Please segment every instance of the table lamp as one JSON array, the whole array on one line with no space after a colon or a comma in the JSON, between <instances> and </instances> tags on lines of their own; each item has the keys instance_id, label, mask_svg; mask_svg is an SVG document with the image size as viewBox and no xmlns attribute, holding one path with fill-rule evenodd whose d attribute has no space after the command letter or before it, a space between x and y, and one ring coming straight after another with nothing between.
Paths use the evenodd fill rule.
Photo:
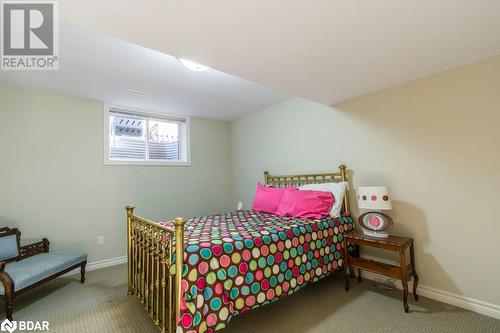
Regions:
<instances>
[{"instance_id":1,"label":"table lamp","mask_svg":"<svg viewBox=\"0 0 500 333\"><path fill-rule=\"evenodd\" d=\"M358 209L371 210L359 216L358 223L365 235L369 237L383 238L387 238L388 234L385 230L393 224L392 219L387 215L379 211L382 210L391 210L392 208L391 198L387 187L383 186L376 187L358 187Z\"/></svg>"}]
</instances>

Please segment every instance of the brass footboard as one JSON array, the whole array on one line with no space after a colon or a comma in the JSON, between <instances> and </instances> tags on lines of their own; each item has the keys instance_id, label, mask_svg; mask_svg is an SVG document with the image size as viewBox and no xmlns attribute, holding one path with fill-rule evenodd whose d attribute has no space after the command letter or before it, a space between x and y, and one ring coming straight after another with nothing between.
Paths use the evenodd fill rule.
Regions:
<instances>
[{"instance_id":1,"label":"brass footboard","mask_svg":"<svg viewBox=\"0 0 500 333\"><path fill-rule=\"evenodd\" d=\"M184 241L184 226L186 221L182 218L177 218L173 221L175 228L169 228L135 215L133 206L127 206L128 242L128 295L135 294L150 317L162 332L174 333L179 320L181 300L181 280L184 255L183 245ZM175 274L171 270L172 263L175 263Z\"/></svg>"}]
</instances>

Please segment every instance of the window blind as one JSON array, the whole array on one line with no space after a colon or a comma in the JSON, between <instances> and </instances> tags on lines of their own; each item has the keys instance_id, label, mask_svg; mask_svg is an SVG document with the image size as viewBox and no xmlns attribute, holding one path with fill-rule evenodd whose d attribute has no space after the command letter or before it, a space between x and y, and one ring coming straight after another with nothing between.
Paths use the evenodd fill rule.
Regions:
<instances>
[{"instance_id":1,"label":"window blind","mask_svg":"<svg viewBox=\"0 0 500 333\"><path fill-rule=\"evenodd\" d=\"M109 113L109 160L175 161L179 161L181 156L180 151L181 146L180 139L181 126L187 121L184 118L158 115L148 115L143 113L112 108Z\"/></svg>"}]
</instances>

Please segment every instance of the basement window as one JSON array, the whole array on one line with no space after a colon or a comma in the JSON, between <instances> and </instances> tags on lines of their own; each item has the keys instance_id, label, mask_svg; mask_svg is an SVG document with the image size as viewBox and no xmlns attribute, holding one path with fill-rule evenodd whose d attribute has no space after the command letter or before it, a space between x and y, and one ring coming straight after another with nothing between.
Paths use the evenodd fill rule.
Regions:
<instances>
[{"instance_id":1,"label":"basement window","mask_svg":"<svg viewBox=\"0 0 500 333\"><path fill-rule=\"evenodd\" d=\"M189 132L189 117L170 115L114 106L105 106L105 164L130 165L174 165L185 166L190 165Z\"/></svg>"}]
</instances>

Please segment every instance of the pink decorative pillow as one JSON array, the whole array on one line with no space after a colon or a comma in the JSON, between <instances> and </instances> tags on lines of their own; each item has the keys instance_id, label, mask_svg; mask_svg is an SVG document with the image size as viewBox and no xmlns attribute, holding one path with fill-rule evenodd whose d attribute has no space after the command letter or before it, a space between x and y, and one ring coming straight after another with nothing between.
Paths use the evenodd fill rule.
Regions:
<instances>
[{"instance_id":1,"label":"pink decorative pillow","mask_svg":"<svg viewBox=\"0 0 500 333\"><path fill-rule=\"evenodd\" d=\"M293 187L284 188L272 187L267 187L258 182L257 187L254 199L252 209L258 211L276 214L278 208L285 193L289 191L298 191L298 189Z\"/></svg>"},{"instance_id":2,"label":"pink decorative pillow","mask_svg":"<svg viewBox=\"0 0 500 333\"><path fill-rule=\"evenodd\" d=\"M329 192L309 190L302 190L298 191L286 191L284 194L276 214L283 216L288 216L306 218L318 219L329 215L329 213L335 201L333 194Z\"/></svg>"}]
</instances>

